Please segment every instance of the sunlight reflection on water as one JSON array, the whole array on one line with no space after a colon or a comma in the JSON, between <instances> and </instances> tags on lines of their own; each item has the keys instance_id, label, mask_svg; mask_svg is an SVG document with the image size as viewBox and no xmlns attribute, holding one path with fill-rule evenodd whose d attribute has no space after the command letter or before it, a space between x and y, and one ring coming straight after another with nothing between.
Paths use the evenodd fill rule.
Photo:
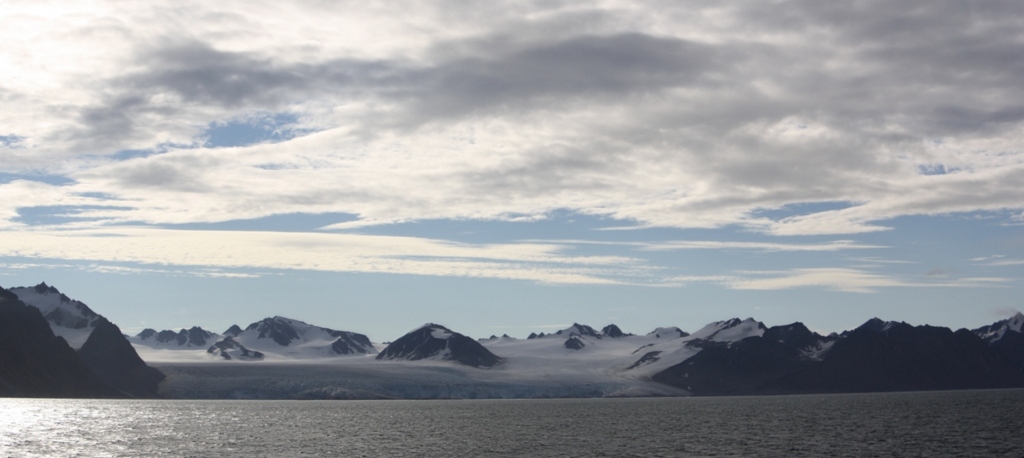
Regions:
<instances>
[{"instance_id":1,"label":"sunlight reflection on water","mask_svg":"<svg viewBox=\"0 0 1024 458\"><path fill-rule=\"evenodd\" d=\"M175 401L0 399L0 457L77 456L411 456L425 453L443 456L899 456L1020 456L1019 433L1024 430L1024 390L718 398L587 399L426 401Z\"/></svg>"}]
</instances>

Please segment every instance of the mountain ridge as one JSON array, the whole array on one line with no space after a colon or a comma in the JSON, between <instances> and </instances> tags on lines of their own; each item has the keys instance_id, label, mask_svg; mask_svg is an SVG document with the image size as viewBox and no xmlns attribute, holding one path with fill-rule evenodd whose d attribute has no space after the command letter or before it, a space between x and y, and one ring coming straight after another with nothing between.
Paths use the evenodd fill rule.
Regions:
<instances>
[{"instance_id":1,"label":"mountain ridge","mask_svg":"<svg viewBox=\"0 0 1024 458\"><path fill-rule=\"evenodd\" d=\"M154 397L166 392L195 393L207 385L223 395L248 392L247 384L266 378L267 388L255 397L313 396L317 393L347 393L347 397L495 396L500 397L692 395L705 396L964 389L1024 387L1024 315L1019 314L973 330L928 326L871 318L853 329L824 336L798 322L770 327L750 317L711 322L690 334L676 327L660 327L647 334L630 334L613 324L598 328L579 323L547 334L532 334L523 340L505 335L476 340L438 324L426 323L386 345L374 343L364 334L327 328L278 315L256 321L244 328L232 326L221 335L196 326L175 331L147 329L126 340L114 324L45 283L33 287L16 289L31 299L45 298L37 312L63 310L60 320L50 313L49 328L91 330L78 352L108 387L127 382L116 390L140 397ZM316 382L330 386L308 386L295 371L301 368L333 367L349 376ZM170 388L148 363L171 372ZM226 376L252 366L245 379ZM84 327L70 328L65 325L82 323L81 319L65 320L69 317L88 318ZM441 385L431 385L442 374L449 378Z\"/></svg>"}]
</instances>

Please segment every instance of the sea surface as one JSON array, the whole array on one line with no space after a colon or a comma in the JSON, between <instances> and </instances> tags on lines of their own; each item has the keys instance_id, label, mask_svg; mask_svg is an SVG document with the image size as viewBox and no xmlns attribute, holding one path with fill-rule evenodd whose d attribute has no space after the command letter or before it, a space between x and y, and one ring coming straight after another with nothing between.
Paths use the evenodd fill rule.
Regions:
<instances>
[{"instance_id":1,"label":"sea surface","mask_svg":"<svg viewBox=\"0 0 1024 458\"><path fill-rule=\"evenodd\" d=\"M66 456L96 457L369 456L458 456L559 457L568 456L645 457L668 456L979 456L1024 456L1024 390L704 398L388 401L245 401L0 399L0 457Z\"/></svg>"}]
</instances>

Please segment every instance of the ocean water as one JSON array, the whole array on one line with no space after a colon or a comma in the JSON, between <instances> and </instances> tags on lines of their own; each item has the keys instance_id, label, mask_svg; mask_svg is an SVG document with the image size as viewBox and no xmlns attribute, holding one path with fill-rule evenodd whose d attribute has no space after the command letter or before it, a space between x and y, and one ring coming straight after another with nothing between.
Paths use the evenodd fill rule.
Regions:
<instances>
[{"instance_id":1,"label":"ocean water","mask_svg":"<svg viewBox=\"0 0 1024 458\"><path fill-rule=\"evenodd\" d=\"M979 456L1024 456L1024 390L703 398L392 401L245 401L0 399L0 457L67 456L96 457L367 456L458 456L559 457L568 456L645 457L668 456Z\"/></svg>"}]
</instances>

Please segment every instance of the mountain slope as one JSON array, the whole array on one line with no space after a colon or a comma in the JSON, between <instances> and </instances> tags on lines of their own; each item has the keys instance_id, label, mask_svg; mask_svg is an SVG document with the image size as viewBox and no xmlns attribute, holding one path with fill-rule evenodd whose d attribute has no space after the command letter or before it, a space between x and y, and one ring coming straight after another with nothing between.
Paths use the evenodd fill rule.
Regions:
<instances>
[{"instance_id":1,"label":"mountain slope","mask_svg":"<svg viewBox=\"0 0 1024 458\"><path fill-rule=\"evenodd\" d=\"M71 347L77 350L85 343L92 331L100 321L101 317L82 302L71 299L55 288L43 282L33 287L15 287L8 290L13 293L24 303L39 309L48 322L54 334L63 337Z\"/></svg>"},{"instance_id":2,"label":"mountain slope","mask_svg":"<svg viewBox=\"0 0 1024 458\"><path fill-rule=\"evenodd\" d=\"M73 349L77 350L82 360L101 381L130 397L156 397L157 389L163 375L155 369L148 367L119 328L104 317L96 313L83 303L69 298L54 287L41 283L34 287L19 287L10 289L22 302L39 310L46 320L53 333L64 338Z\"/></svg>"},{"instance_id":3,"label":"mountain slope","mask_svg":"<svg viewBox=\"0 0 1024 458\"><path fill-rule=\"evenodd\" d=\"M230 328L225 336L210 347L210 353L224 356L228 350L238 350L236 359L248 360L261 359L250 354L273 355L290 358L317 358L375 354L377 350L366 335L353 332L336 330L312 325L305 322L276 315L251 324L244 330L239 331L237 327Z\"/></svg>"},{"instance_id":4,"label":"mountain slope","mask_svg":"<svg viewBox=\"0 0 1024 458\"><path fill-rule=\"evenodd\" d=\"M701 351L683 362L659 372L652 377L655 381L686 389L700 395L812 393L969 389L1024 386L1024 377L1013 369L998 352L973 333L965 330L954 332L946 328L911 325L874 319L855 329L839 336L825 337L812 333L799 323L769 329L760 337L747 338L728 344L705 342Z\"/></svg>"},{"instance_id":5,"label":"mountain slope","mask_svg":"<svg viewBox=\"0 0 1024 458\"><path fill-rule=\"evenodd\" d=\"M129 337L129 341L134 344L143 345L153 348L182 349L208 348L211 344L219 339L220 335L205 330L198 326L194 326L188 329L182 329L177 332L169 330L158 331L147 328L135 336Z\"/></svg>"},{"instance_id":6,"label":"mountain slope","mask_svg":"<svg viewBox=\"0 0 1024 458\"><path fill-rule=\"evenodd\" d=\"M131 397L140 398L156 398L159 383L164 379L164 375L158 370L148 366L139 356L117 326L104 318L97 325L87 340L78 352L82 359L97 375L100 380Z\"/></svg>"},{"instance_id":7,"label":"mountain slope","mask_svg":"<svg viewBox=\"0 0 1024 458\"><path fill-rule=\"evenodd\" d=\"M1024 313L1018 312L1012 317L972 331L986 341L1002 356L1012 364L1019 371L1024 372Z\"/></svg>"},{"instance_id":8,"label":"mountain slope","mask_svg":"<svg viewBox=\"0 0 1024 458\"><path fill-rule=\"evenodd\" d=\"M63 338L54 335L49 324L37 308L25 305L12 293L0 288L0 396L51 397L119 397L119 393L101 382Z\"/></svg>"},{"instance_id":9,"label":"mountain slope","mask_svg":"<svg viewBox=\"0 0 1024 458\"><path fill-rule=\"evenodd\" d=\"M474 367L492 367L501 363L502 359L491 352L477 341L439 325L430 323L425 325L410 332L390 344L378 354L377 360L412 360L435 359L455 362Z\"/></svg>"}]
</instances>

